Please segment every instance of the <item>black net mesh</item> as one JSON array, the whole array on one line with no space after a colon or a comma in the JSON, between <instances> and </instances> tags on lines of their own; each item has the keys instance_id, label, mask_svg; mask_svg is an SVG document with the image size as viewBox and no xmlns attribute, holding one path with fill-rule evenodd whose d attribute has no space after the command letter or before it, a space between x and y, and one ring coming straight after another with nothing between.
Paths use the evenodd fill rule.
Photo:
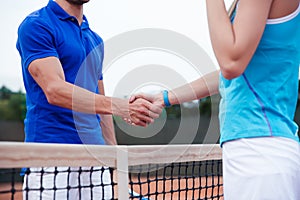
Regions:
<instances>
[{"instance_id":1,"label":"black net mesh","mask_svg":"<svg viewBox=\"0 0 300 200\"><path fill-rule=\"evenodd\" d=\"M187 199L223 199L223 193L222 170L222 164L221 160L214 160L210 161L200 161L177 163L173 163L169 165L150 164L130 167L129 179L130 191L130 199Z\"/></svg>"},{"instance_id":2,"label":"black net mesh","mask_svg":"<svg viewBox=\"0 0 300 200\"><path fill-rule=\"evenodd\" d=\"M106 199L104 200L111 199L112 200L117 199L115 193L115 188L117 184L114 181L113 173L114 169L105 167L47 167L45 168L42 167L38 168L16 169L0 169L0 178L1 182L0 186L0 200L18 200L25 199L23 200L40 199L51 199L55 200L70 199L70 200L77 199Z\"/></svg>"},{"instance_id":3,"label":"black net mesh","mask_svg":"<svg viewBox=\"0 0 300 200\"><path fill-rule=\"evenodd\" d=\"M48 167L46 168L27 168L23 173L21 169L2 169L0 173L0 199L11 200L31 199L36 196L39 199L71 199L69 200L78 199L117 199L116 190L117 184L114 180L113 174L115 169L104 167ZM211 160L207 161L199 161L164 164L153 164L134 166L129 166L129 182L128 186L129 194L129 199L139 199L143 200L150 199L204 199L202 200L210 199L214 200L223 199L222 164L222 160Z\"/></svg>"}]
</instances>

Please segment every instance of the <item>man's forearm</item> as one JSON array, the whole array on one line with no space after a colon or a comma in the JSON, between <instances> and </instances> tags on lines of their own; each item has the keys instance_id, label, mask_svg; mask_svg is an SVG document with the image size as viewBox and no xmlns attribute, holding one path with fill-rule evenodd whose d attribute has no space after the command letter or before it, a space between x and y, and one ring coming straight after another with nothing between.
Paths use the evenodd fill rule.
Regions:
<instances>
[{"instance_id":1,"label":"man's forearm","mask_svg":"<svg viewBox=\"0 0 300 200\"><path fill-rule=\"evenodd\" d=\"M46 95L49 103L58 106L70 109L75 111L88 113L109 114L113 114L113 107L112 98L97 94L89 91L85 89L69 83L64 81L62 81L48 87L46 91ZM117 102L124 104L126 103L125 100L118 99Z\"/></svg>"}]
</instances>

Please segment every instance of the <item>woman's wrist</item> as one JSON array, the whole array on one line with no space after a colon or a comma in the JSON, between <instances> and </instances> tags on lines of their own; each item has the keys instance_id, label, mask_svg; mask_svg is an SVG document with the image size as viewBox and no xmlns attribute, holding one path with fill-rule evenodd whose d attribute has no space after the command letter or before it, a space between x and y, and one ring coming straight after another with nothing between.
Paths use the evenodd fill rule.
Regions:
<instances>
[{"instance_id":1,"label":"woman's wrist","mask_svg":"<svg viewBox=\"0 0 300 200\"><path fill-rule=\"evenodd\" d=\"M165 107L170 107L171 105L169 98L169 92L167 90L163 90L162 92L163 102Z\"/></svg>"}]
</instances>

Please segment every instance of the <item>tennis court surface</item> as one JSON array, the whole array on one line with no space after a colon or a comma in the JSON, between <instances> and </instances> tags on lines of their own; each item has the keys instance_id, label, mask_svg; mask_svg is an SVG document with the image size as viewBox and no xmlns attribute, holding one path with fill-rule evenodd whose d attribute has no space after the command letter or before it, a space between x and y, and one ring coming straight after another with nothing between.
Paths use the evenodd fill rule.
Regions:
<instances>
[{"instance_id":1,"label":"tennis court surface","mask_svg":"<svg viewBox=\"0 0 300 200\"><path fill-rule=\"evenodd\" d=\"M223 199L223 191L221 151L219 145L158 145L136 146L112 146L49 144L0 142L0 200L11 200L31 199L32 195L43 198L50 195L50 199L73 199L74 192L82 199L145 199L178 199L182 200L189 199L209 199L214 200ZM20 176L21 167L26 175ZM23 180L26 184L23 188ZM33 180L32 177L39 177Z\"/></svg>"}]
</instances>

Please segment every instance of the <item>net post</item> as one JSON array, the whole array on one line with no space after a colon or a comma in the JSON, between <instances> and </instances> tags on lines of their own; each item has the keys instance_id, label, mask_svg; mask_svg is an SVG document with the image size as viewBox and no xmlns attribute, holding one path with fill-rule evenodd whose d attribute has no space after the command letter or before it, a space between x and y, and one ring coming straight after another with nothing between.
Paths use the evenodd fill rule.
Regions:
<instances>
[{"instance_id":1,"label":"net post","mask_svg":"<svg viewBox=\"0 0 300 200\"><path fill-rule=\"evenodd\" d=\"M117 149L117 160L116 158L117 166L117 171L118 195L118 199L121 200L129 200L128 185L129 180L128 179L128 150L126 146L118 146Z\"/></svg>"}]
</instances>

